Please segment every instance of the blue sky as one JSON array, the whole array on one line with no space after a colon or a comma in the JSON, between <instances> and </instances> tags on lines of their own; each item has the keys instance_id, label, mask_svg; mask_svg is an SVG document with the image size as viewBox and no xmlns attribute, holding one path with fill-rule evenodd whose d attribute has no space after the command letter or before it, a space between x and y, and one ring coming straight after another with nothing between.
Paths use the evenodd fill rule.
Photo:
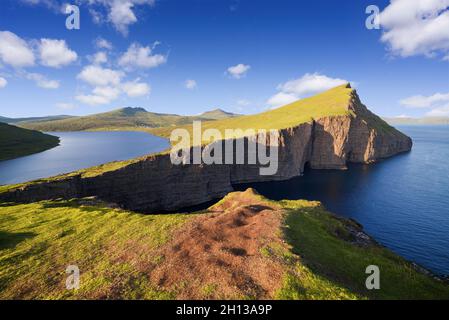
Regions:
<instances>
[{"instance_id":1,"label":"blue sky","mask_svg":"<svg viewBox=\"0 0 449 320\"><path fill-rule=\"evenodd\" d=\"M13 117L64 114L82 115L101 112L126 106L141 107L154 112L186 114L197 114L218 107L237 113L255 113L324 90L334 84L346 81L354 83L365 104L377 114L391 116L449 115L449 0L415 0L375 1L226 0L75 0L71 1L45 0L2 0L0 6L0 115ZM78 4L80 10L81 30L67 30L65 24L67 15L62 13L64 3ZM366 6L376 4L381 12L381 30L368 30L365 26Z\"/></svg>"}]
</instances>

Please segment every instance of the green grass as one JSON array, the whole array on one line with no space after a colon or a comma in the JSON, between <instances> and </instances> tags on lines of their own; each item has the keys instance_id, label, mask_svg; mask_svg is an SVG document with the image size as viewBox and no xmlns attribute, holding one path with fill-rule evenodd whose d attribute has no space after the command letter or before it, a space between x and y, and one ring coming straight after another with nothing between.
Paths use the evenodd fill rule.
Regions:
<instances>
[{"instance_id":1,"label":"green grass","mask_svg":"<svg viewBox=\"0 0 449 320\"><path fill-rule=\"evenodd\" d=\"M172 231L181 226L194 215L144 215L106 207L106 205L88 200L73 200L71 201L51 201L22 205L12 205L0 204L0 299L20 298L49 299L100 298L110 298L119 297L127 299L173 299L173 293L161 291L150 285L146 273L142 271L157 258L151 251L166 242L170 237ZM81 286L79 290L65 290L66 269L67 265L78 265L81 275Z\"/></svg>"},{"instance_id":2,"label":"green grass","mask_svg":"<svg viewBox=\"0 0 449 320\"><path fill-rule=\"evenodd\" d=\"M104 203L91 199L81 199L68 201L47 201L30 204L0 204L0 299L87 299L110 298L139 299L175 299L185 286L181 282L174 291L165 291L150 282L149 277L153 266L165 261L155 250L170 239L174 231L199 214L144 215L109 207ZM277 231L281 241L269 244L260 249L263 259L273 259L281 262L285 271L281 286L274 295L278 299L449 299L449 286L415 270L410 263L384 248L377 246L359 246L352 243L347 227L355 222L338 218L327 212L318 202L300 201L270 202L284 208L284 228ZM380 267L381 289L372 291L365 288L365 270L368 265L376 265ZM65 285L66 275L65 270L68 265L77 265L81 273L81 287L77 290L66 290ZM215 283L203 283L200 291L204 298L214 295L219 289ZM256 196L255 200L260 201L261 196Z\"/></svg>"},{"instance_id":3,"label":"green grass","mask_svg":"<svg viewBox=\"0 0 449 320\"><path fill-rule=\"evenodd\" d=\"M59 138L36 131L19 128L8 124L0 123L0 161L11 159L40 152L54 147L59 144Z\"/></svg>"},{"instance_id":4,"label":"green grass","mask_svg":"<svg viewBox=\"0 0 449 320\"><path fill-rule=\"evenodd\" d=\"M291 246L291 252L301 257L301 263L296 266L298 270L297 275L286 275L284 286L279 293L280 298L357 298L384 299L449 299L449 286L417 271L411 264L383 247L375 246L364 247L355 245L349 241L346 225L353 222L338 219L328 212L316 202L298 201L284 201L280 203L289 210L285 221L286 225L285 234L287 241ZM377 265L380 269L380 290L366 290L365 281L368 275L364 273L368 265Z\"/></svg>"}]
</instances>

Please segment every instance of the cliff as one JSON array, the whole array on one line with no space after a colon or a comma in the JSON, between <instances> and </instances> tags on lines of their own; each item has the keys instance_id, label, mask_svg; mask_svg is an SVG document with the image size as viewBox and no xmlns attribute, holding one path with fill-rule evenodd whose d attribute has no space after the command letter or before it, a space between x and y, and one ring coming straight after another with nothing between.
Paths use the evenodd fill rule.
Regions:
<instances>
[{"instance_id":1,"label":"cliff","mask_svg":"<svg viewBox=\"0 0 449 320\"><path fill-rule=\"evenodd\" d=\"M44 181L39 181L9 188L0 194L0 202L30 202L60 198L68 199L95 196L102 200L119 204L123 208L143 212L170 211L207 202L225 195L233 190L232 185L239 183L289 179L302 173L307 164L314 169L345 169L348 163L371 163L411 149L412 145L411 139L387 124L367 109L361 102L356 92L348 86L334 89L314 100L308 100L312 105L318 101L328 101L337 91L339 100L345 107L332 114L309 118L307 121L289 125L296 115L289 116L289 124L284 126L276 119L272 119L279 134L278 141L271 141L265 137L267 145L278 145L279 165L277 173L271 176L260 176L259 171L260 165L172 165L169 153L153 155L139 159L105 172L91 175L82 172ZM263 115L263 119L284 112L304 113L304 109L285 106L284 109ZM250 122L250 118L241 117L224 121ZM234 148L238 139L258 139L258 135L233 139ZM209 126L213 126L214 122L209 122ZM314 109L313 112L322 112Z\"/></svg>"}]
</instances>

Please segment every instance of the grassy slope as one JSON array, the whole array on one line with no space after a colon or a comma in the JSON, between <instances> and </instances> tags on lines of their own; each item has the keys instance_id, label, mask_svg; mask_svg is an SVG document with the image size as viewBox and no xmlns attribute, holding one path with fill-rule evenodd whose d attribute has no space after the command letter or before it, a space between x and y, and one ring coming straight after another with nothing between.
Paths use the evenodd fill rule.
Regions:
<instances>
[{"instance_id":1,"label":"grassy slope","mask_svg":"<svg viewBox=\"0 0 449 320\"><path fill-rule=\"evenodd\" d=\"M22 205L0 205L0 299L15 298L111 298L174 299L183 287L181 286L174 291L162 291L148 280L149 265L161 263L159 257L151 252L170 239L172 232L197 215L176 214L172 215L143 215L110 208L103 204L89 200L74 200L70 201L51 201ZM284 286L275 294L278 299L360 299L449 298L449 287L417 272L405 261L385 249L379 247L361 248L341 238L345 235L344 222L335 218L324 210L317 202L299 201L284 201L277 203L286 208L285 229L278 232L286 241L287 245L260 248L266 259L282 260L285 266ZM368 291L364 287L366 277L364 270L370 264L377 264L381 270L381 291ZM77 264L81 272L81 288L77 291L69 291L64 288L66 276L65 269L68 264Z\"/></svg>"},{"instance_id":2,"label":"grassy slope","mask_svg":"<svg viewBox=\"0 0 449 320\"><path fill-rule=\"evenodd\" d=\"M39 152L55 147L59 144L59 138L39 132L20 128L2 123L0 123L0 160L7 160Z\"/></svg>"},{"instance_id":3,"label":"grassy slope","mask_svg":"<svg viewBox=\"0 0 449 320\"><path fill-rule=\"evenodd\" d=\"M117 295L128 298L165 299L174 297L166 292L161 292L149 284L147 277L138 271L138 263L142 261L151 261L157 258L150 255L152 249L166 241L172 231L192 216L184 215L143 215L112 209L98 203L82 204L75 200L60 202L44 202L26 205L8 206L0 206L0 299L13 298L63 299L68 298L106 298ZM75 293L65 290L66 266L75 264L80 268L82 285L81 289Z\"/></svg>"}]
</instances>

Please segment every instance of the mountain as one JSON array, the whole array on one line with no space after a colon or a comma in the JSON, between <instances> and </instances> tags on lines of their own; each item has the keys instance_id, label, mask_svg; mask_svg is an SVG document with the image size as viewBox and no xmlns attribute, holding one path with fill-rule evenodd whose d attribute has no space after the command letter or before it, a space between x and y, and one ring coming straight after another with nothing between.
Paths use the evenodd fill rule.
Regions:
<instances>
[{"instance_id":1,"label":"mountain","mask_svg":"<svg viewBox=\"0 0 449 320\"><path fill-rule=\"evenodd\" d=\"M73 116L65 115L57 115L55 116L34 117L18 118L13 118L1 117L0 115L0 123L16 124L24 122L31 122L50 121L64 119L70 118Z\"/></svg>"},{"instance_id":2,"label":"mountain","mask_svg":"<svg viewBox=\"0 0 449 320\"><path fill-rule=\"evenodd\" d=\"M207 119L216 120L221 120L223 119L236 117L240 116L239 114L235 114L233 113L227 112L221 109L213 109L215 110L208 111L201 114L200 113L200 117Z\"/></svg>"},{"instance_id":3,"label":"mountain","mask_svg":"<svg viewBox=\"0 0 449 320\"><path fill-rule=\"evenodd\" d=\"M425 117L421 118L403 117L383 117L384 120L391 125L449 125L449 117Z\"/></svg>"},{"instance_id":4,"label":"mountain","mask_svg":"<svg viewBox=\"0 0 449 320\"><path fill-rule=\"evenodd\" d=\"M218 112L216 109L211 113L206 113L199 116L182 116L174 114L166 114L149 112L143 108L137 108L127 107L108 112L79 117L73 117L65 119L61 119L45 121L27 122L21 122L20 125L25 128L43 131L74 131L97 130L108 130L132 128L152 128L178 126L191 123L195 120L215 120L211 116L220 117L226 117L227 113L223 111Z\"/></svg>"},{"instance_id":5,"label":"mountain","mask_svg":"<svg viewBox=\"0 0 449 320\"><path fill-rule=\"evenodd\" d=\"M0 123L0 160L7 160L39 152L55 147L59 144L59 138L54 136L48 135L37 131L25 129L3 123Z\"/></svg>"}]
</instances>

